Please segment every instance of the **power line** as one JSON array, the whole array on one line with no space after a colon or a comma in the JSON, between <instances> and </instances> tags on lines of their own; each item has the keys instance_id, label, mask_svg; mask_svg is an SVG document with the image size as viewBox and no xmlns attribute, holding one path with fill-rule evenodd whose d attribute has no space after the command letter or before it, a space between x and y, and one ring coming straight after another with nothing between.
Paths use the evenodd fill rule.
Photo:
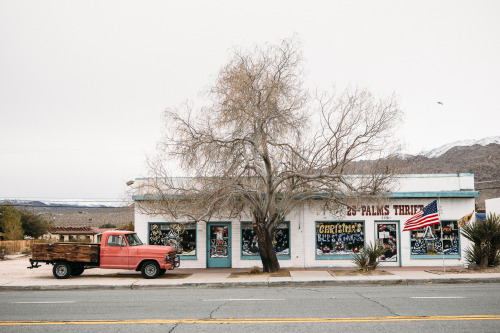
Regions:
<instances>
[{"instance_id":1,"label":"power line","mask_svg":"<svg viewBox=\"0 0 500 333\"><path fill-rule=\"evenodd\" d=\"M492 180L488 181L478 181L480 182L476 181L475 183L477 184L484 183L499 182L500 182L500 180Z\"/></svg>"},{"instance_id":2,"label":"power line","mask_svg":"<svg viewBox=\"0 0 500 333\"><path fill-rule=\"evenodd\" d=\"M491 187L487 188L475 189L477 190L481 190L496 189L500 189L500 185L499 187Z\"/></svg>"}]
</instances>

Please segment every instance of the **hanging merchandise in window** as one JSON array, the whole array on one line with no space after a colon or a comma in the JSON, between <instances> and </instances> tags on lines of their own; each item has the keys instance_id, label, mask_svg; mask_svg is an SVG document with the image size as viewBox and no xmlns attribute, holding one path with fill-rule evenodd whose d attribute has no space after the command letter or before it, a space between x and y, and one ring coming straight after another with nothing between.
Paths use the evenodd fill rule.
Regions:
<instances>
[{"instance_id":1,"label":"hanging merchandise in window","mask_svg":"<svg viewBox=\"0 0 500 333\"><path fill-rule=\"evenodd\" d=\"M436 224L422 228L422 229L411 230L411 255L442 255L444 246L444 255L459 255L459 239L458 235L459 233L457 223L456 221L449 222L443 221L443 239L441 239L441 228L440 224Z\"/></svg>"},{"instance_id":2,"label":"hanging merchandise in window","mask_svg":"<svg viewBox=\"0 0 500 333\"><path fill-rule=\"evenodd\" d=\"M323 256L348 255L359 252L363 248L364 240L364 222L341 222L316 222L316 256Z\"/></svg>"},{"instance_id":3,"label":"hanging merchandise in window","mask_svg":"<svg viewBox=\"0 0 500 333\"><path fill-rule=\"evenodd\" d=\"M242 222L242 256L259 256L258 237L252 226L251 222ZM283 255L290 256L289 229L289 223L282 223L277 226L275 236L273 243L274 250L278 256Z\"/></svg>"},{"instance_id":4,"label":"hanging merchandise in window","mask_svg":"<svg viewBox=\"0 0 500 333\"><path fill-rule=\"evenodd\" d=\"M228 240L228 226L210 226L210 258L228 258L229 254L228 245L229 245Z\"/></svg>"},{"instance_id":5,"label":"hanging merchandise in window","mask_svg":"<svg viewBox=\"0 0 500 333\"><path fill-rule=\"evenodd\" d=\"M176 248L178 254L185 255L196 255L196 223L150 223L149 242L150 245L161 245L172 246Z\"/></svg>"},{"instance_id":6,"label":"hanging merchandise in window","mask_svg":"<svg viewBox=\"0 0 500 333\"><path fill-rule=\"evenodd\" d=\"M381 247L385 250L384 254L379 258L379 261L384 262L398 262L397 229L397 224L388 222L386 223L376 223L376 233L377 245Z\"/></svg>"}]
</instances>

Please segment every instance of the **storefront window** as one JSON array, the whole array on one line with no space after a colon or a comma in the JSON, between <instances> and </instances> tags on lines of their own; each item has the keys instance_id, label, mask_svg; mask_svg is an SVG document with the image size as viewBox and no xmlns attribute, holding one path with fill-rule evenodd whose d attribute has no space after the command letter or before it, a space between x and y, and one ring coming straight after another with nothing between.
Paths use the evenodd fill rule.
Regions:
<instances>
[{"instance_id":1,"label":"storefront window","mask_svg":"<svg viewBox=\"0 0 500 333\"><path fill-rule=\"evenodd\" d=\"M442 221L443 229L443 239L441 239L441 224L435 224L421 229L411 230L411 256L436 255L442 255L444 246L444 255L459 255L459 233L458 226L456 221Z\"/></svg>"},{"instance_id":2,"label":"storefront window","mask_svg":"<svg viewBox=\"0 0 500 333\"><path fill-rule=\"evenodd\" d=\"M242 240L241 244L242 248L242 258L251 259L258 259L259 255L258 237L252 226L252 222L242 222L241 226L242 232ZM280 257L283 259L290 256L290 236L289 223L285 222L278 225L276 229L276 233L275 238L273 243L274 249L278 257Z\"/></svg>"},{"instance_id":3,"label":"storefront window","mask_svg":"<svg viewBox=\"0 0 500 333\"><path fill-rule=\"evenodd\" d=\"M172 246L176 248L178 254L185 256L196 256L196 223L150 223L149 228L149 245L161 245Z\"/></svg>"},{"instance_id":4,"label":"storefront window","mask_svg":"<svg viewBox=\"0 0 500 333\"><path fill-rule=\"evenodd\" d=\"M351 255L362 250L364 243L364 222L359 221L355 222L349 221L338 221L334 222L316 222L316 256L326 258L336 256Z\"/></svg>"}]
</instances>

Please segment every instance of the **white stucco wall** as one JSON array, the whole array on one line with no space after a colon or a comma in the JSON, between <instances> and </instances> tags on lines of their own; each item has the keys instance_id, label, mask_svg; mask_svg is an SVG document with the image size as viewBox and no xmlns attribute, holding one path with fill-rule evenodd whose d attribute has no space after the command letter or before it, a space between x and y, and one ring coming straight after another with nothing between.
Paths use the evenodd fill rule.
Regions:
<instances>
[{"instance_id":1,"label":"white stucco wall","mask_svg":"<svg viewBox=\"0 0 500 333\"><path fill-rule=\"evenodd\" d=\"M389 214L371 216L358 211L355 216L334 216L323 213L319 207L300 207L287 216L286 220L290 222L290 259L280 259L280 267L346 267L353 266L351 259L321 259L316 256L316 222L327 221L362 221L364 225L364 236L365 244L375 242L375 222L379 221L396 222L399 227L398 235L399 247L399 263L381 263L382 266L400 265L405 266L439 266L443 265L442 256L437 255L431 259L418 259L410 255L410 232L403 232L404 223L415 213L407 214L398 214L393 205L426 205L437 198L399 198L389 199L382 204L389 206ZM440 177L436 175L412 175L405 178L401 176L399 191L406 192L457 191L473 189L473 175L458 174L454 176L448 175ZM241 221L251 221L250 217L244 217L239 220L221 220L225 222L231 222L231 267L242 268L257 266L261 267L260 260L241 259ZM441 198L439 201L441 220L456 220L471 212L474 208L476 198ZM187 268L202 268L207 267L207 236L206 223L198 222L196 229L197 255L195 260L181 259L181 266ZM148 242L148 224L154 222L177 222L160 217L142 214L136 208L135 217L135 223L136 231L143 241ZM463 254L461 258L450 259L445 257L445 264L449 266L464 265ZM469 244L465 237L460 237L460 248L462 252Z\"/></svg>"},{"instance_id":2,"label":"white stucco wall","mask_svg":"<svg viewBox=\"0 0 500 333\"><path fill-rule=\"evenodd\" d=\"M500 198L493 198L495 199L491 199L485 200L485 204L486 212L487 214L492 213L499 215L500 215Z\"/></svg>"}]
</instances>

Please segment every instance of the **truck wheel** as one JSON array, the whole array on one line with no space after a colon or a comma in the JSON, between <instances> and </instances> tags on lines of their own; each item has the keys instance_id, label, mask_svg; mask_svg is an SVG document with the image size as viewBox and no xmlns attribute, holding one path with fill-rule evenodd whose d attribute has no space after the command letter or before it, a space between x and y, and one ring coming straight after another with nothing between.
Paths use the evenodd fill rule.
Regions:
<instances>
[{"instance_id":1,"label":"truck wheel","mask_svg":"<svg viewBox=\"0 0 500 333\"><path fill-rule=\"evenodd\" d=\"M57 262L54 264L53 271L53 275L58 279L64 279L68 278L71 274L71 268L69 264L65 262Z\"/></svg>"},{"instance_id":2,"label":"truck wheel","mask_svg":"<svg viewBox=\"0 0 500 333\"><path fill-rule=\"evenodd\" d=\"M85 268L84 267L83 265L79 265L71 268L71 275L74 276L79 276L83 273Z\"/></svg>"},{"instance_id":3,"label":"truck wheel","mask_svg":"<svg viewBox=\"0 0 500 333\"><path fill-rule=\"evenodd\" d=\"M160 268L157 262L155 261L146 261L142 266L141 270L142 276L146 279L153 279L157 277L160 273Z\"/></svg>"}]
</instances>

